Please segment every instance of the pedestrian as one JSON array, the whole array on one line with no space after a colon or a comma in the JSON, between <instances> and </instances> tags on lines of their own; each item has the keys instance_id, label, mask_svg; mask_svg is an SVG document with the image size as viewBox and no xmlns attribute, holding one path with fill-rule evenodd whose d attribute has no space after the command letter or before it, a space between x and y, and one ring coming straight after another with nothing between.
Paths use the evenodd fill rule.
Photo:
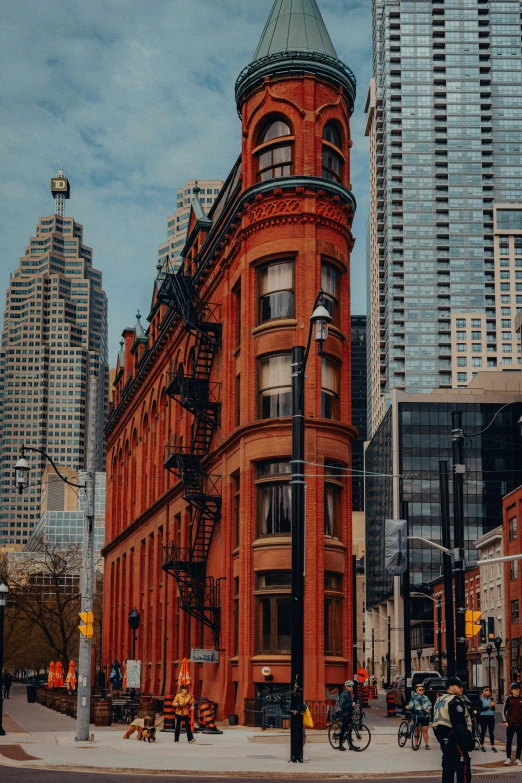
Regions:
<instances>
[{"instance_id":1,"label":"pedestrian","mask_svg":"<svg viewBox=\"0 0 522 783\"><path fill-rule=\"evenodd\" d=\"M184 723L187 735L188 742L193 743L196 741L192 733L190 725L190 708L193 698L189 691L188 685L181 685L180 691L175 697L173 704L176 716L174 741L179 742L180 731L182 722Z\"/></svg>"},{"instance_id":2,"label":"pedestrian","mask_svg":"<svg viewBox=\"0 0 522 783\"><path fill-rule=\"evenodd\" d=\"M415 694L413 694L407 708L411 712L416 714L418 724L422 729L422 733L425 744L425 749L429 749L429 742L428 731L431 709L431 701L425 694L425 689L422 684L418 684L415 689Z\"/></svg>"},{"instance_id":3,"label":"pedestrian","mask_svg":"<svg viewBox=\"0 0 522 783\"><path fill-rule=\"evenodd\" d=\"M434 707L433 730L442 750L442 783L454 783L455 775L458 783L471 783L471 769L469 751L473 748L472 727L471 719L466 705L462 698L464 685L458 677L451 677L446 681L447 692L439 697L436 702Z\"/></svg>"},{"instance_id":4,"label":"pedestrian","mask_svg":"<svg viewBox=\"0 0 522 783\"><path fill-rule=\"evenodd\" d=\"M502 717L504 724L507 728L506 735L506 759L504 763L505 766L510 766L512 762L511 758L512 742L515 735L517 740L515 765L522 765L521 759L522 747L522 710L521 687L519 682L513 682L510 687L510 694L505 700L502 711Z\"/></svg>"},{"instance_id":5,"label":"pedestrian","mask_svg":"<svg viewBox=\"0 0 522 783\"><path fill-rule=\"evenodd\" d=\"M10 698L9 694L13 679L12 675L6 670L4 673L2 685L3 685L3 698L6 699Z\"/></svg>"},{"instance_id":6,"label":"pedestrian","mask_svg":"<svg viewBox=\"0 0 522 783\"><path fill-rule=\"evenodd\" d=\"M486 732L488 732L492 751L496 753L494 733L495 729L495 717L494 715L495 703L492 697L491 689L488 687L484 687L481 693L481 707L479 716L480 730L480 750L485 753L484 741Z\"/></svg>"},{"instance_id":7,"label":"pedestrian","mask_svg":"<svg viewBox=\"0 0 522 783\"><path fill-rule=\"evenodd\" d=\"M344 689L339 698L339 706L341 713L342 722L339 743L339 751L344 751L346 750L343 744L346 735L351 725L354 706L354 700L353 696L354 688L354 683L352 679L345 682Z\"/></svg>"}]
</instances>

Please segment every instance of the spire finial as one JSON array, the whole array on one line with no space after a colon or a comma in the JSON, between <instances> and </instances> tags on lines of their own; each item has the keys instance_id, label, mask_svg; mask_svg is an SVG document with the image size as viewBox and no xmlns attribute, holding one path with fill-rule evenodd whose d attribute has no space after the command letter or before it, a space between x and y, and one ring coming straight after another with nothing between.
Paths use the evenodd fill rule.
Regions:
<instances>
[{"instance_id":1,"label":"spire finial","mask_svg":"<svg viewBox=\"0 0 522 783\"><path fill-rule=\"evenodd\" d=\"M193 188L193 192L196 197L197 197L200 191L200 189L198 185L198 181L195 181L195 185Z\"/></svg>"},{"instance_id":2,"label":"spire finial","mask_svg":"<svg viewBox=\"0 0 522 783\"><path fill-rule=\"evenodd\" d=\"M120 342L120 346L122 349L124 345L124 341L122 338Z\"/></svg>"},{"instance_id":3,"label":"spire finial","mask_svg":"<svg viewBox=\"0 0 522 783\"><path fill-rule=\"evenodd\" d=\"M140 311L138 310L136 314L136 319L137 317L138 323L140 321L141 317Z\"/></svg>"}]
</instances>

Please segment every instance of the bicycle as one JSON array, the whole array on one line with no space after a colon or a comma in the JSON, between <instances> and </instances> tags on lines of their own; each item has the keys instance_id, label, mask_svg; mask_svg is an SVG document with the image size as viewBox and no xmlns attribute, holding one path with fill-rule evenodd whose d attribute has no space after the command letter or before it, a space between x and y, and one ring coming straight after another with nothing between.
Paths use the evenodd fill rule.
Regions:
<instances>
[{"instance_id":1,"label":"bicycle","mask_svg":"<svg viewBox=\"0 0 522 783\"><path fill-rule=\"evenodd\" d=\"M354 713L350 724L346 732L346 738L351 749L357 752L362 752L368 747L371 741L371 733L367 726L362 723L363 714ZM337 720L328 725L328 736L330 744L333 749L338 750L340 745L340 740L342 721Z\"/></svg>"},{"instance_id":2,"label":"bicycle","mask_svg":"<svg viewBox=\"0 0 522 783\"><path fill-rule=\"evenodd\" d=\"M417 712L414 712L408 719L404 719L399 726L398 733L398 743L400 748L404 747L407 741L411 738L412 748L415 752L419 749L422 741L422 728L418 720L419 716Z\"/></svg>"}]
</instances>

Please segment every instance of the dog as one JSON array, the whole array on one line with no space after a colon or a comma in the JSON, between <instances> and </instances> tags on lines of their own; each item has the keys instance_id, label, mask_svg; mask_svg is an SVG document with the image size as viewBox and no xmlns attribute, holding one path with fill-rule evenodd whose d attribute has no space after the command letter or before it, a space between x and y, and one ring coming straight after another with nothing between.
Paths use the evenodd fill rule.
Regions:
<instances>
[{"instance_id":1,"label":"dog","mask_svg":"<svg viewBox=\"0 0 522 783\"><path fill-rule=\"evenodd\" d=\"M144 741L148 741L150 743L155 742L156 738L156 727L152 726L146 726L142 731L140 739Z\"/></svg>"}]
</instances>

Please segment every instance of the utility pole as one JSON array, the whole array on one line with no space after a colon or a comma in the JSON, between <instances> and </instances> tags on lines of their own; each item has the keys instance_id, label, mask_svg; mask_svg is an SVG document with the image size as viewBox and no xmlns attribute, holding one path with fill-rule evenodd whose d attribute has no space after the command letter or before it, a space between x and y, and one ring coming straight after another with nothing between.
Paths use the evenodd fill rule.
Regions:
<instances>
[{"instance_id":1,"label":"utility pole","mask_svg":"<svg viewBox=\"0 0 522 783\"><path fill-rule=\"evenodd\" d=\"M452 569L452 559L450 554L443 553L443 562L444 601L445 611L447 666L447 677L455 676L455 644L453 631L454 627L453 594ZM441 512L441 522L442 544L446 549L451 549L450 512L449 497L449 486L448 465L447 461L439 461Z\"/></svg>"},{"instance_id":2,"label":"utility pole","mask_svg":"<svg viewBox=\"0 0 522 783\"><path fill-rule=\"evenodd\" d=\"M411 695L411 685L407 685L411 678L411 630L410 626L411 620L410 578L410 566L408 530L409 526L408 515L408 501L402 501L402 517L406 522L406 556L407 566L403 576L403 593L404 627L404 666L406 702L409 702Z\"/></svg>"},{"instance_id":3,"label":"utility pole","mask_svg":"<svg viewBox=\"0 0 522 783\"><path fill-rule=\"evenodd\" d=\"M290 718L291 730L291 762L303 763L303 725L304 651L304 602L305 514L304 440L305 430L304 390L305 348L295 345L292 349L292 469L291 492L292 507L291 513L292 592L291 646L291 714Z\"/></svg>"},{"instance_id":4,"label":"utility pole","mask_svg":"<svg viewBox=\"0 0 522 783\"><path fill-rule=\"evenodd\" d=\"M373 684L373 679L375 675L375 632L373 626L372 628L372 657L371 661L372 673L372 686Z\"/></svg>"},{"instance_id":5,"label":"utility pole","mask_svg":"<svg viewBox=\"0 0 522 783\"><path fill-rule=\"evenodd\" d=\"M391 619L389 615L387 618L387 681L387 687L390 688L391 686Z\"/></svg>"},{"instance_id":6,"label":"utility pole","mask_svg":"<svg viewBox=\"0 0 522 783\"><path fill-rule=\"evenodd\" d=\"M467 642L465 634L465 615L464 536L464 477L465 473L464 454L464 436L462 428L462 412L452 412L453 471L454 536L455 564L455 604L456 616L455 620L456 636L456 674L463 682L467 684Z\"/></svg>"},{"instance_id":7,"label":"utility pole","mask_svg":"<svg viewBox=\"0 0 522 783\"><path fill-rule=\"evenodd\" d=\"M438 649L439 668L439 672L442 676L442 607L440 594L437 601L437 627Z\"/></svg>"},{"instance_id":8,"label":"utility pole","mask_svg":"<svg viewBox=\"0 0 522 783\"><path fill-rule=\"evenodd\" d=\"M97 416L98 375L90 375L88 420L87 460L85 495L84 538L83 542L81 586L81 613L88 613L93 611L94 596L94 524ZM77 712L76 741L89 741L91 689L91 676L92 638L82 633L80 637L78 675Z\"/></svg>"}]
</instances>

